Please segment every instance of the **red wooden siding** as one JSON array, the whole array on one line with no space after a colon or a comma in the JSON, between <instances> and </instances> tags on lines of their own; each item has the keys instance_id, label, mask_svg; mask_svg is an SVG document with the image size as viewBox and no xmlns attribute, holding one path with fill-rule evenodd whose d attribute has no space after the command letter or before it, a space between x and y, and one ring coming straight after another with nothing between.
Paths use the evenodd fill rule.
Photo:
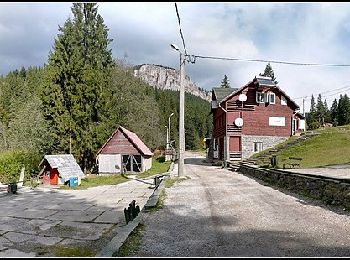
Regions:
<instances>
[{"instance_id":1,"label":"red wooden siding","mask_svg":"<svg viewBox=\"0 0 350 260\"><path fill-rule=\"evenodd\" d=\"M124 154L135 155L140 154L139 152L123 133L119 131L117 131L117 132L109 141L103 148L100 152L102 154Z\"/></svg>"},{"instance_id":2,"label":"red wooden siding","mask_svg":"<svg viewBox=\"0 0 350 260\"><path fill-rule=\"evenodd\" d=\"M270 89L269 92L275 93L275 104L263 103L256 103L256 89L252 87L248 87L245 92L248 101L244 102L243 109L240 101L238 101L238 94L227 100L228 112L228 126L232 126L234 128L239 128L234 125L234 120L238 117L242 116L244 123L241 129L241 133L245 135L279 136L287 137L291 135L291 118L293 115L293 111L289 105L281 105L281 95L282 95L278 89ZM269 117L285 117L285 126L269 126Z\"/></svg>"},{"instance_id":3,"label":"red wooden siding","mask_svg":"<svg viewBox=\"0 0 350 260\"><path fill-rule=\"evenodd\" d=\"M216 138L220 136L224 136L226 131L226 116L225 118L226 113L220 108L216 108L218 109L215 109L213 119L214 117L214 138Z\"/></svg>"}]
</instances>

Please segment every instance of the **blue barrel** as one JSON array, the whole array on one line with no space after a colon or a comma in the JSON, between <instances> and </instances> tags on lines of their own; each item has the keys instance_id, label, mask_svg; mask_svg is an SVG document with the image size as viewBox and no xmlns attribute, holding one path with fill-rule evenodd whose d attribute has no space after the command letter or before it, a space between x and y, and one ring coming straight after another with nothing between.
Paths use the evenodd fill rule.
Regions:
<instances>
[{"instance_id":1,"label":"blue barrel","mask_svg":"<svg viewBox=\"0 0 350 260\"><path fill-rule=\"evenodd\" d=\"M69 181L69 185L70 187L74 187L78 185L78 177L70 177Z\"/></svg>"}]
</instances>

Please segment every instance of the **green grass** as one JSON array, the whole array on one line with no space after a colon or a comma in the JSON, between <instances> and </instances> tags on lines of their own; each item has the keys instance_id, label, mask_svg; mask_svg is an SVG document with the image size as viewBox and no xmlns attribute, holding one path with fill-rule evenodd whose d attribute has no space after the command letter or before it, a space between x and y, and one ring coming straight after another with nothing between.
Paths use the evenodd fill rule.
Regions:
<instances>
[{"instance_id":1,"label":"green grass","mask_svg":"<svg viewBox=\"0 0 350 260\"><path fill-rule=\"evenodd\" d=\"M316 130L319 135L297 145L288 148L277 154L278 163L278 167L282 168L284 163L288 161L288 157L298 157L302 158L300 165L301 168L309 168L327 166L327 165L344 164L350 163L350 125L337 127L320 129Z\"/></svg>"},{"instance_id":2,"label":"green grass","mask_svg":"<svg viewBox=\"0 0 350 260\"><path fill-rule=\"evenodd\" d=\"M66 185L62 185L59 189L86 189L92 187L100 186L105 185L114 185L122 183L129 180L127 178L119 174L115 174L117 175L105 176L89 175L88 174L86 178L81 180L81 185L73 187L70 187Z\"/></svg>"},{"instance_id":3,"label":"green grass","mask_svg":"<svg viewBox=\"0 0 350 260\"><path fill-rule=\"evenodd\" d=\"M143 232L145 228L143 224L139 224L130 234L123 244L119 249L117 252L113 253L112 257L125 257L134 255L138 250L140 246L142 237L142 232Z\"/></svg>"},{"instance_id":4,"label":"green grass","mask_svg":"<svg viewBox=\"0 0 350 260\"><path fill-rule=\"evenodd\" d=\"M110 176L87 175L87 177L86 178L81 180L81 185L73 187L70 187L66 185L63 185L59 188L64 189L86 189L92 187L100 186L105 185L114 185L122 183L129 180L126 176L129 175L124 176L120 174L114 174ZM137 174L138 179L139 178L144 178L157 174L163 173L168 171L171 163L171 161L161 162L160 163L157 159L153 159L152 162L152 168L147 171L143 173Z\"/></svg>"},{"instance_id":5,"label":"green grass","mask_svg":"<svg viewBox=\"0 0 350 260\"><path fill-rule=\"evenodd\" d=\"M145 178L149 177L153 175L164 173L168 171L171 164L171 161L160 162L156 159L153 159L152 162L152 168L147 171L143 173L137 174L137 177L140 178Z\"/></svg>"},{"instance_id":6,"label":"green grass","mask_svg":"<svg viewBox=\"0 0 350 260\"><path fill-rule=\"evenodd\" d=\"M168 188L172 187L175 183L180 182L191 178L188 176L184 176L186 177L179 177L171 178L167 178L165 181L165 187Z\"/></svg>"},{"instance_id":7,"label":"green grass","mask_svg":"<svg viewBox=\"0 0 350 260\"><path fill-rule=\"evenodd\" d=\"M96 255L96 252L88 248L74 247L68 247L56 245L51 247L51 249L55 256L56 257L92 257Z\"/></svg>"}]
</instances>

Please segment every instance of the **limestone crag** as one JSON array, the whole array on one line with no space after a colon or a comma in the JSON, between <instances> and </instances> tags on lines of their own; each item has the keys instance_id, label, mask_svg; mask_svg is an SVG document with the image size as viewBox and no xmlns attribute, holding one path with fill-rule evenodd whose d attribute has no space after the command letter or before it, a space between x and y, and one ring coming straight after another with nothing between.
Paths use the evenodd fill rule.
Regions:
<instances>
[{"instance_id":1,"label":"limestone crag","mask_svg":"<svg viewBox=\"0 0 350 260\"><path fill-rule=\"evenodd\" d=\"M159 89L168 90L179 91L180 85L180 75L179 71L172 68L159 65L148 64L139 65L134 67L134 76L140 78L146 82L150 85ZM193 95L200 97L205 100L211 101L211 91L206 91L201 89L193 83L186 74L185 83L185 91Z\"/></svg>"}]
</instances>

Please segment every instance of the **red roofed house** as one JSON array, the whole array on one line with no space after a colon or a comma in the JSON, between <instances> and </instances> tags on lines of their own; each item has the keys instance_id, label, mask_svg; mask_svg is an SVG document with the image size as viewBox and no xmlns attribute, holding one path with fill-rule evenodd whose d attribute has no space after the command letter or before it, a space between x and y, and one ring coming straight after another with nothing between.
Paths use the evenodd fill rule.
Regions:
<instances>
[{"instance_id":1,"label":"red roofed house","mask_svg":"<svg viewBox=\"0 0 350 260\"><path fill-rule=\"evenodd\" d=\"M282 90L268 77L256 77L242 88L213 88L212 93L212 109L214 125L213 134L212 154L208 156L216 159L230 161L246 159L255 153L271 147L287 139L293 135L300 135L305 128L305 117L298 112L299 106Z\"/></svg>"},{"instance_id":2,"label":"red roofed house","mask_svg":"<svg viewBox=\"0 0 350 260\"><path fill-rule=\"evenodd\" d=\"M146 171L151 168L152 164L152 158L153 154L150 150L139 138L136 134L128 130L121 126L119 126L116 131L112 134L105 144L101 147L97 153L98 172L103 174L107 174L121 173L122 163L124 164L126 171L135 172L142 172Z\"/></svg>"}]
</instances>

